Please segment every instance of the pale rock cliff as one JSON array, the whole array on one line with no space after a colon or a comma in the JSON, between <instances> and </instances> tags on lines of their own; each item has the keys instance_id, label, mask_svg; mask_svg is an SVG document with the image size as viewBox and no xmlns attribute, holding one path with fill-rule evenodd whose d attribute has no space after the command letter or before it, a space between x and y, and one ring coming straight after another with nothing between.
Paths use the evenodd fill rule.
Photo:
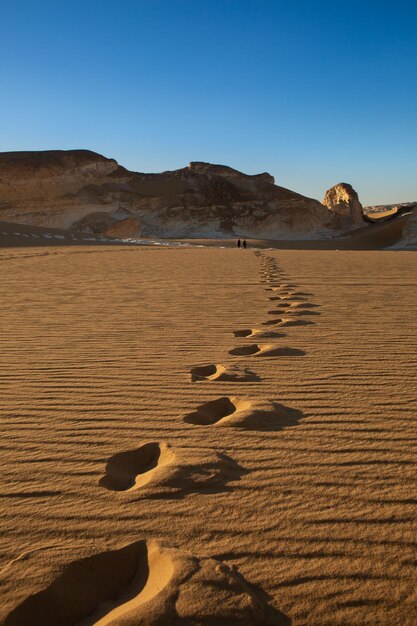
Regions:
<instances>
[{"instance_id":1,"label":"pale rock cliff","mask_svg":"<svg viewBox=\"0 0 417 626\"><path fill-rule=\"evenodd\" d=\"M363 209L357 193L350 184L344 183L340 183L327 190L322 204L327 207L333 219L335 228L346 229L364 225L363 213Z\"/></svg>"},{"instance_id":2,"label":"pale rock cliff","mask_svg":"<svg viewBox=\"0 0 417 626\"><path fill-rule=\"evenodd\" d=\"M177 237L227 237L242 236L267 239L308 238L330 235L333 229L351 227L358 223L358 214L349 203L349 193L346 207L341 193L339 202L331 202L330 210L318 201L276 185L270 174L247 175L229 167L194 161L188 167L158 174L144 174L129 171L118 165L116 161L86 150L0 153L0 220L50 227L66 228L121 237L142 236Z\"/></svg>"},{"instance_id":3,"label":"pale rock cliff","mask_svg":"<svg viewBox=\"0 0 417 626\"><path fill-rule=\"evenodd\" d=\"M76 221L89 212L103 210L102 199L83 199L91 185L103 184L112 179L112 174L120 169L116 161L86 150L67 151L19 152L0 153L0 218L7 221L60 228L68 228Z\"/></svg>"}]
</instances>

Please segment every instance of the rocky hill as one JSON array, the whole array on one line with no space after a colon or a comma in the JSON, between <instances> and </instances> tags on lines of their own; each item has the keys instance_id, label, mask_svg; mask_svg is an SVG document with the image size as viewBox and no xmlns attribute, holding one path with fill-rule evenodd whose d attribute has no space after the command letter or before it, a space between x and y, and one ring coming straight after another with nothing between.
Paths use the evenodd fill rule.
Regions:
<instances>
[{"instance_id":1,"label":"rocky hill","mask_svg":"<svg viewBox=\"0 0 417 626\"><path fill-rule=\"evenodd\" d=\"M219 237L242 236L273 239L296 238L310 238L329 234L335 229L351 228L360 224L360 203L349 185L341 184L326 193L326 204L276 185L270 174L247 175L225 166L194 161L182 169L155 174L145 174L128 171L113 160L87 150L66 151L22 152L0 153L0 219L5 221L121 236L197 237ZM343 185L348 189L339 189Z\"/></svg>"}]
</instances>

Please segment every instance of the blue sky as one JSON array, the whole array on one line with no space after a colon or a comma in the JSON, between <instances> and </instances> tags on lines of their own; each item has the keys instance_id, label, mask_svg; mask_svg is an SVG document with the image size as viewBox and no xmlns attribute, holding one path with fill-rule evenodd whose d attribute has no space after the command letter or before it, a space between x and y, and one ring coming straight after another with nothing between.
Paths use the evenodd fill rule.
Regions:
<instances>
[{"instance_id":1,"label":"blue sky","mask_svg":"<svg viewBox=\"0 0 417 626\"><path fill-rule=\"evenodd\" d=\"M0 151L87 148L117 159L122 165L137 171L161 171L185 166L192 159L226 164L251 174L266 170L275 176L276 183L321 200L326 189L340 181L350 182L357 190L364 205L417 200L417 5L416 1L262 0L71 0L2 0L0 4Z\"/></svg>"}]
</instances>

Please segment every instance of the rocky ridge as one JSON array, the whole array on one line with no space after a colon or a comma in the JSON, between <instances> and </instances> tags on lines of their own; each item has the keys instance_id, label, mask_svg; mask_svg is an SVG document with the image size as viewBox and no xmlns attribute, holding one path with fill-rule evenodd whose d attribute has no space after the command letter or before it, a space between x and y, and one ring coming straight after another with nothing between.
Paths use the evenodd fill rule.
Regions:
<instances>
[{"instance_id":1,"label":"rocky ridge","mask_svg":"<svg viewBox=\"0 0 417 626\"><path fill-rule=\"evenodd\" d=\"M327 205L276 185L273 177L267 173L248 175L226 166L192 161L188 167L156 174L136 173L121 167L116 161L87 150L59 151L0 153L0 219L11 222L69 229L89 233L124 236L192 237L229 237L242 236L273 239L310 238L329 235L335 230L361 225L360 204L351 187L339 185L326 193Z\"/></svg>"}]
</instances>

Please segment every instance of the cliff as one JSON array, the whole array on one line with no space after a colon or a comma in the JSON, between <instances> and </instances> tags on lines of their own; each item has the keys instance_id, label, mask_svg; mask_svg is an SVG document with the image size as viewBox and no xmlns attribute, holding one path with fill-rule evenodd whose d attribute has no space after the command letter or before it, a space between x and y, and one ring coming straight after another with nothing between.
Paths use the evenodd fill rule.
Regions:
<instances>
[{"instance_id":1,"label":"cliff","mask_svg":"<svg viewBox=\"0 0 417 626\"><path fill-rule=\"evenodd\" d=\"M340 220L340 210L335 211L334 203L328 207L315 200L276 185L270 174L247 175L229 167L201 162L194 162L182 169L155 174L134 173L118 165L116 161L87 150L60 151L0 153L0 219L6 221L106 234L121 233L125 236L137 236L141 230L143 236L178 237L242 236L274 239L315 237L335 228L351 227L357 223L356 211L346 213Z\"/></svg>"}]
</instances>

